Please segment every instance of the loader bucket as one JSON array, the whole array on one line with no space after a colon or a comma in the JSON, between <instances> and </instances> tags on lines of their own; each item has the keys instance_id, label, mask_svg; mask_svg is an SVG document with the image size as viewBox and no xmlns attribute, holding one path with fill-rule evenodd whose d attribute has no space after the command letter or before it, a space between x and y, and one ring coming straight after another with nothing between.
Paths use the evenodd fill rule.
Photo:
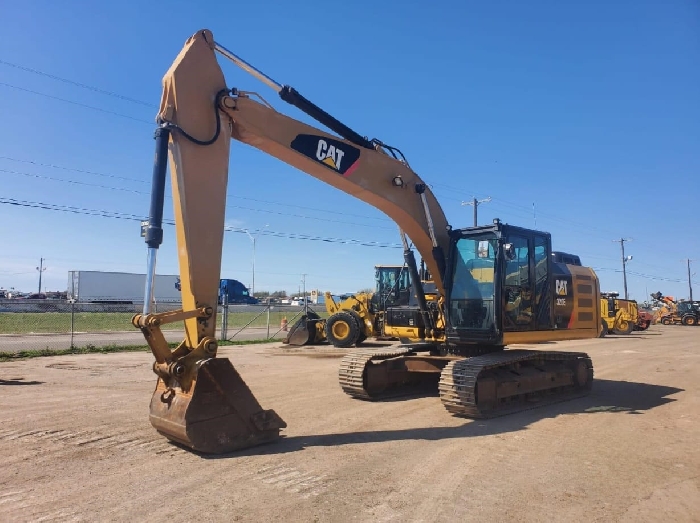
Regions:
<instances>
[{"instance_id":1,"label":"loader bucket","mask_svg":"<svg viewBox=\"0 0 700 523\"><path fill-rule=\"evenodd\" d=\"M298 321L291 327L289 333L283 341L283 343L295 346L302 346L322 342L324 337L320 332L323 330L318 328L318 323L324 321L315 313L311 311L306 315L302 315Z\"/></svg>"},{"instance_id":2,"label":"loader bucket","mask_svg":"<svg viewBox=\"0 0 700 523\"><path fill-rule=\"evenodd\" d=\"M168 439L205 454L218 454L230 452L274 441L280 437L280 430L288 425L272 410L264 410L228 359L224 358L210 358L201 364L194 383L187 393L176 387L169 390L159 377L150 405L150 421L154 428Z\"/></svg>"}]
</instances>

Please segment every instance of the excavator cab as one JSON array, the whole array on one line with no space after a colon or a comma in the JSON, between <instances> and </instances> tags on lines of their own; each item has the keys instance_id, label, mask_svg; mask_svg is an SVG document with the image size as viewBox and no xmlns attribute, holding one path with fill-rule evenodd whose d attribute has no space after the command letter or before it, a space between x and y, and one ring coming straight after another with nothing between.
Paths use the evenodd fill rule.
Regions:
<instances>
[{"instance_id":1,"label":"excavator cab","mask_svg":"<svg viewBox=\"0 0 700 523\"><path fill-rule=\"evenodd\" d=\"M505 332L553 328L552 300L548 298L552 271L550 262L551 238L548 233L507 225L495 220L493 225L456 230L452 232L449 275L447 281L448 324L447 331L448 339L460 344L471 343L502 345Z\"/></svg>"},{"instance_id":2,"label":"excavator cab","mask_svg":"<svg viewBox=\"0 0 700 523\"><path fill-rule=\"evenodd\" d=\"M513 226L496 220L491 225L452 230L445 274L446 297L445 302L446 336L449 341L458 345L502 345L508 333L546 330L555 328L552 292L554 269L551 260L551 237L549 233ZM423 311L415 299L409 305L399 304L387 309L387 325L396 336L409 338L424 337L430 329L429 323L439 317L438 306L433 300L424 300L427 311ZM428 282L423 282L420 290L424 293Z\"/></svg>"},{"instance_id":3,"label":"excavator cab","mask_svg":"<svg viewBox=\"0 0 700 523\"><path fill-rule=\"evenodd\" d=\"M446 276L447 340L458 345L478 344L497 345L525 342L539 333L565 328L588 331L592 337L599 328L599 303L595 298L598 288L588 269L577 264L567 264L553 261L550 233L505 224L496 219L492 225L455 230L451 231L450 253L448 257L449 270Z\"/></svg>"}]
</instances>

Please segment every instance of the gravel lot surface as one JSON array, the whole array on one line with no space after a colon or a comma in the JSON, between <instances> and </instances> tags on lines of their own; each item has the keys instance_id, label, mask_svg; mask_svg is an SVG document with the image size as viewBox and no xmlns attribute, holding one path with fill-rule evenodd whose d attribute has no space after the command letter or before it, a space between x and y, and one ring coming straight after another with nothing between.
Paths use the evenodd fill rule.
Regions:
<instances>
[{"instance_id":1,"label":"gravel lot surface","mask_svg":"<svg viewBox=\"0 0 700 523\"><path fill-rule=\"evenodd\" d=\"M222 348L219 355L230 358L264 408L272 408L288 423L284 438L275 443L216 458L198 456L168 442L154 431L148 422L148 404L156 381L148 352L47 357L0 364L0 460L0 521L334 521L402 522L425 521L654 521L700 521L700 327L657 326L628 336L544 345L546 349L586 351L592 356L596 375L591 396L483 422L450 417L436 395L373 403L350 399L338 387L337 370L343 352L326 346L291 350L279 343Z\"/></svg>"}]
</instances>

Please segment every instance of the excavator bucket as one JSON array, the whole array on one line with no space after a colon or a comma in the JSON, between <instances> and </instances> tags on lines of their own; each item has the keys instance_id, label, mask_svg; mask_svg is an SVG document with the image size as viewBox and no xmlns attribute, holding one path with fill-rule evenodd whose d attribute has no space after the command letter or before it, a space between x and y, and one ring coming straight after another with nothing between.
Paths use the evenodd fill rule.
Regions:
<instances>
[{"instance_id":1,"label":"excavator bucket","mask_svg":"<svg viewBox=\"0 0 700 523\"><path fill-rule=\"evenodd\" d=\"M280 430L287 426L274 410L264 410L228 359L224 358L211 358L202 363L192 386L186 393L178 387L169 390L160 377L150 403L150 421L154 428L168 439L205 454L218 454L230 452L274 441L280 437Z\"/></svg>"},{"instance_id":2,"label":"excavator bucket","mask_svg":"<svg viewBox=\"0 0 700 523\"><path fill-rule=\"evenodd\" d=\"M288 334L282 342L294 346L301 346L323 342L325 338L323 330L323 319L317 314L310 310L308 314L302 315L298 321L291 327Z\"/></svg>"}]
</instances>

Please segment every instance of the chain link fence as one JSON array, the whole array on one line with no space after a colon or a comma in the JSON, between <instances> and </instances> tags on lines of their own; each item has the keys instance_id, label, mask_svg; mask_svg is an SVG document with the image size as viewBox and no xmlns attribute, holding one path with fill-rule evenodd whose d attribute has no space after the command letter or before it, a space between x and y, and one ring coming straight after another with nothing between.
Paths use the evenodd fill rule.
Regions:
<instances>
[{"instance_id":1,"label":"chain link fence","mask_svg":"<svg viewBox=\"0 0 700 523\"><path fill-rule=\"evenodd\" d=\"M64 300L44 300L8 299L0 301L0 353L12 353L30 350L62 350L74 348L120 346L144 346L145 342L142 333L131 324L132 315L142 312L142 303L74 303ZM217 339L231 342L272 339L281 341L287 333L282 324L287 323L287 330L305 312L305 307L272 303L251 305L229 305L219 306L217 312ZM184 336L184 326L182 321L161 326L167 342L180 342ZM152 312L163 312L180 309L180 303L159 303L153 305ZM310 304L307 308L326 318L325 306Z\"/></svg>"}]
</instances>

